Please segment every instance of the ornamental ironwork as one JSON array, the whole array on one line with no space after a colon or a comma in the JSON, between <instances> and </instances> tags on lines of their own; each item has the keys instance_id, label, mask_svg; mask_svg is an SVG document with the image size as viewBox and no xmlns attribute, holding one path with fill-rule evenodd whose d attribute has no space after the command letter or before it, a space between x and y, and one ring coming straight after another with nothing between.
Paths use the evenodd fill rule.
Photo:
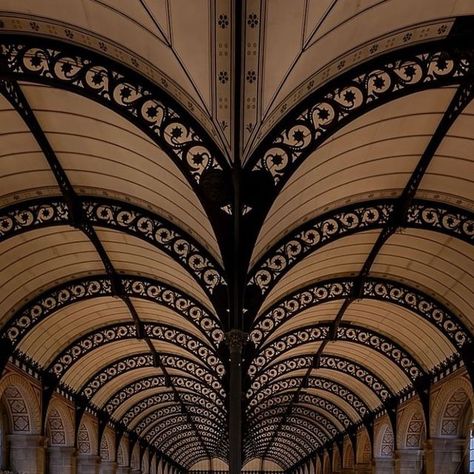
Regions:
<instances>
[{"instance_id":1,"label":"ornamental ironwork","mask_svg":"<svg viewBox=\"0 0 474 474\"><path fill-rule=\"evenodd\" d=\"M125 117L158 144L174 161L195 188L206 170L222 170L225 159L219 155L216 148L208 137L198 131L195 122L176 104L171 104L165 93L145 79L108 59L81 48L50 40L25 37L17 38L10 36L1 38L0 54L3 73L14 79L42 83L76 92L98 102Z\"/></svg>"},{"instance_id":2,"label":"ornamental ironwork","mask_svg":"<svg viewBox=\"0 0 474 474\"><path fill-rule=\"evenodd\" d=\"M394 203L386 202L361 204L336 210L318 217L296 230L270 250L266 254L253 268L248 286L256 285L264 296L286 272L306 256L334 240L359 232L381 227L387 223L394 207Z\"/></svg>"},{"instance_id":3,"label":"ornamental ironwork","mask_svg":"<svg viewBox=\"0 0 474 474\"><path fill-rule=\"evenodd\" d=\"M180 414L160 420L154 424L146 434L144 434L145 439L160 443L161 439L157 436L162 436L171 432L172 427L181 424L186 425L188 421L186 415ZM212 421L207 418L196 415L193 415L192 418L194 423L205 426L207 434L211 434L214 439L223 435L221 434L223 433L215 430L216 426Z\"/></svg>"},{"instance_id":4,"label":"ornamental ironwork","mask_svg":"<svg viewBox=\"0 0 474 474\"><path fill-rule=\"evenodd\" d=\"M456 346L460 349L472 339L461 320L450 310L432 297L425 294L420 290L392 280L376 278L366 278L363 283L360 297L384 301L401 306L410 310L434 326ZM256 347L264 346L265 342L279 326L294 317L301 312L317 305L331 301L350 297L356 282L356 278L340 278L326 282L322 281L293 293L274 305L255 321L250 337Z\"/></svg>"},{"instance_id":5,"label":"ornamental ironwork","mask_svg":"<svg viewBox=\"0 0 474 474\"><path fill-rule=\"evenodd\" d=\"M182 414L182 410L181 406L175 404L160 408L145 416L137 425L133 427L134 431L138 434L145 434L158 421L177 414ZM216 416L212 413L201 407L197 406L187 406L187 410L193 415L207 418L214 426L218 426L223 423L223 419Z\"/></svg>"},{"instance_id":6,"label":"ornamental ironwork","mask_svg":"<svg viewBox=\"0 0 474 474\"><path fill-rule=\"evenodd\" d=\"M319 389L332 393L343 399L355 409L361 418L368 413L368 408L364 401L359 398L352 390L333 380L322 377L310 376L308 379L308 388ZM276 393L277 393L299 388L302 383L303 377L289 377L279 380L267 385L260 391L255 394L250 400L248 405L250 409L260 403L264 399Z\"/></svg>"},{"instance_id":7,"label":"ornamental ironwork","mask_svg":"<svg viewBox=\"0 0 474 474\"><path fill-rule=\"evenodd\" d=\"M303 391L298 394L298 404L307 404L313 408L317 408L322 410L334 417L334 419L344 427L348 427L352 421L342 409L341 409L331 401L315 395ZM255 406L252 412L247 414L251 419L255 417L259 414L265 412L271 408L282 407L291 403L295 395L295 391L288 392L282 392L266 399L259 405ZM296 410L299 405L295 405L292 410Z\"/></svg>"},{"instance_id":8,"label":"ornamental ironwork","mask_svg":"<svg viewBox=\"0 0 474 474\"><path fill-rule=\"evenodd\" d=\"M226 285L221 267L205 248L184 231L160 216L134 205L109 198L91 197L82 197L81 202L81 207L89 223L95 226L109 228L127 233L151 244L171 257L188 271L205 291L211 296L217 287ZM37 228L71 224L71 216L66 204L62 198L54 197L48 197L40 199L18 203L1 211L0 216L0 242L21 233ZM205 317L215 319L215 316L206 311Z\"/></svg>"},{"instance_id":9,"label":"ornamental ironwork","mask_svg":"<svg viewBox=\"0 0 474 474\"><path fill-rule=\"evenodd\" d=\"M165 376L158 376L154 375L133 382L121 388L109 398L105 404L108 412L118 408L124 401L137 394L149 389L159 387L165 387L167 382ZM207 398L210 402L215 404L222 409L224 405L225 392L221 389L220 394L214 391L198 380L186 376L172 375L172 382L174 386L181 388L200 394L203 398ZM225 418L224 413L222 418Z\"/></svg>"},{"instance_id":10,"label":"ornamental ironwork","mask_svg":"<svg viewBox=\"0 0 474 474\"><path fill-rule=\"evenodd\" d=\"M32 201L17 203L0 211L0 242L27 231L37 228L59 225L70 225L70 220L69 209L64 201L58 197L45 200Z\"/></svg>"},{"instance_id":11,"label":"ornamental ironwork","mask_svg":"<svg viewBox=\"0 0 474 474\"><path fill-rule=\"evenodd\" d=\"M257 149L249 161L252 170L268 173L276 189L280 189L300 163L325 140L342 127L357 117L382 104L408 94L430 88L434 88L452 84L459 84L469 72L471 61L471 52L458 49L454 51L441 49L427 52L405 52L403 59L379 59L365 65L365 70L353 76L349 73L337 78L306 101L311 105L299 113L292 121L286 120L287 126L283 129L267 143Z\"/></svg>"},{"instance_id":12,"label":"ornamental ironwork","mask_svg":"<svg viewBox=\"0 0 474 474\"><path fill-rule=\"evenodd\" d=\"M301 344L325 340L329 333L330 328L329 325L321 325L306 328L298 329L289 334L284 335L262 349L254 358L248 369L248 374L252 380L256 376L275 358L287 351Z\"/></svg>"},{"instance_id":13,"label":"ornamental ironwork","mask_svg":"<svg viewBox=\"0 0 474 474\"><path fill-rule=\"evenodd\" d=\"M357 232L380 228L387 224L395 208L396 200L383 200L355 204L336 209L319 216L305 223L286 236L275 245L256 263L251 271L248 286L257 286L263 296L268 293L287 272L307 256L329 243ZM469 243L474 243L474 214L466 210L457 208L446 203L421 200L415 200L408 209L403 225L407 227L419 228L438 232L455 237Z\"/></svg>"},{"instance_id":14,"label":"ornamental ironwork","mask_svg":"<svg viewBox=\"0 0 474 474\"><path fill-rule=\"evenodd\" d=\"M163 452L167 452L171 456L173 456L173 452L179 451L180 448L185 448L190 439L191 434L196 432L188 425L184 424L175 426L167 431L165 437L161 439L160 435L156 438L149 438L150 443L154 444L158 444ZM214 437L209 433L203 433L203 426L199 424L195 424L196 428L198 428L201 438L206 439L206 445L210 447L214 451L219 440L219 437Z\"/></svg>"},{"instance_id":15,"label":"ornamental ironwork","mask_svg":"<svg viewBox=\"0 0 474 474\"><path fill-rule=\"evenodd\" d=\"M286 418L286 423L299 428L301 432L297 435L305 439L309 439L313 445L316 444L323 444L327 437L321 430L320 426L310 422L307 418L303 418L299 416L291 415ZM258 433L262 433L262 430L268 431L269 430L273 430L279 426L278 422L279 418L274 417L270 418L267 418L254 426L248 432L246 438L248 443L252 443L252 439L258 438Z\"/></svg>"},{"instance_id":16,"label":"ornamental ironwork","mask_svg":"<svg viewBox=\"0 0 474 474\"><path fill-rule=\"evenodd\" d=\"M295 438L292 433L288 433L284 431L280 431L278 439L279 443L279 450L284 449L292 454L293 457L298 460L305 456L306 452L311 452L311 450L308 451L300 446L298 450L298 445L294 442ZM256 452L262 456L267 448L268 443L272 440L273 436L273 432L269 432L264 435L258 440L256 440L256 443L261 442L260 449Z\"/></svg>"},{"instance_id":17,"label":"ornamental ironwork","mask_svg":"<svg viewBox=\"0 0 474 474\"><path fill-rule=\"evenodd\" d=\"M48 290L36 297L21 308L11 317L3 330L5 336L16 347L24 336L42 321L59 310L71 304L88 299L106 296L115 296L109 276L98 275L71 281ZM209 313L201 304L174 288L145 277L120 275L125 293L131 297L147 300L168 307L199 328L216 349L223 336L218 319Z\"/></svg>"},{"instance_id":18,"label":"ornamental ironwork","mask_svg":"<svg viewBox=\"0 0 474 474\"><path fill-rule=\"evenodd\" d=\"M92 351L107 344L118 341L138 338L137 329L134 324L115 324L102 327L95 331L85 335L72 343L57 356L48 368L58 377L62 377L70 367L81 358ZM196 355L211 368L217 370L224 371L222 364L211 348L206 346L197 338L186 332L167 325L147 322L144 325L145 334L151 339L161 340L181 347L190 353Z\"/></svg>"},{"instance_id":19,"label":"ornamental ironwork","mask_svg":"<svg viewBox=\"0 0 474 474\"><path fill-rule=\"evenodd\" d=\"M172 435L176 432L181 432L185 430L176 429L182 427L175 423L174 426L160 432L156 437L152 437L151 433L144 437L151 443L156 443L160 445L164 452L168 452L170 447L175 447L178 441L172 439ZM220 440L222 435L210 431L206 425L193 421L193 425L191 428L193 431L195 426L199 434L199 435L206 445L212 449L215 449ZM183 442L186 442L188 436L181 436ZM186 418L184 416L182 426L191 426L184 423Z\"/></svg>"},{"instance_id":20,"label":"ornamental ironwork","mask_svg":"<svg viewBox=\"0 0 474 474\"><path fill-rule=\"evenodd\" d=\"M378 398L383 401L393 394L385 383L375 374L365 367L354 361L335 355L327 355L321 354L319 362L320 368L332 370L349 375L355 378L371 389ZM303 355L301 356L295 356L278 363L270 366L252 381L251 386L247 392L247 397L250 398L262 388L277 378L282 376L295 370L306 369L313 366L314 358L312 355Z\"/></svg>"},{"instance_id":21,"label":"ornamental ironwork","mask_svg":"<svg viewBox=\"0 0 474 474\"><path fill-rule=\"evenodd\" d=\"M168 392L163 392L152 395L139 401L122 416L120 421L127 427L133 419L143 414L143 412L149 408L158 406L158 405L175 401L175 397L173 391L166 391ZM221 410L208 400L202 397L201 395L193 393L181 392L180 397L185 406L192 405L200 406L217 416L221 416ZM107 407L104 407L107 412Z\"/></svg>"},{"instance_id":22,"label":"ornamental ironwork","mask_svg":"<svg viewBox=\"0 0 474 474\"><path fill-rule=\"evenodd\" d=\"M193 239L175 226L152 213L131 205L126 206L119 202L112 202L96 198L92 199L85 198L82 204L87 219L92 225L110 228L125 232L149 242L169 255L191 273L208 294L212 294L217 286L226 284L219 266L206 250Z\"/></svg>"},{"instance_id":23,"label":"ornamental ironwork","mask_svg":"<svg viewBox=\"0 0 474 474\"><path fill-rule=\"evenodd\" d=\"M254 411L254 413L246 415L249 420L249 430L253 425L257 426L261 422L268 418L275 417L282 417L285 413L292 399L292 393L274 395L272 399L262 402L263 408ZM327 435L335 436L339 430L334 424L325 414L314 410L314 408L305 407L300 405L293 405L291 413L292 416L298 416L305 419L311 420L316 425Z\"/></svg>"},{"instance_id":24,"label":"ornamental ironwork","mask_svg":"<svg viewBox=\"0 0 474 474\"><path fill-rule=\"evenodd\" d=\"M145 353L125 357L110 364L93 375L78 392L89 398L107 383L119 375L129 371L147 367L155 367L156 362L151 354ZM165 367L182 371L195 377L205 383L208 387L218 391L222 390L222 385L218 377L217 373L211 371L206 367L190 359L177 355L159 352L160 361Z\"/></svg>"},{"instance_id":25,"label":"ornamental ironwork","mask_svg":"<svg viewBox=\"0 0 474 474\"><path fill-rule=\"evenodd\" d=\"M202 459L207 457L207 455L200 443L196 442L197 443L190 443L190 445L186 447L186 449L181 452L177 452L174 456L174 460L181 465L189 468L193 466L197 462Z\"/></svg>"},{"instance_id":26,"label":"ornamental ironwork","mask_svg":"<svg viewBox=\"0 0 474 474\"><path fill-rule=\"evenodd\" d=\"M297 426L291 425L286 425L278 430L278 437L280 441L288 440L289 442L291 439L291 447L297 449L300 453L307 453L311 452L315 448L311 448L310 439L306 438L304 434ZM257 440L262 441L266 439L270 440L273 436L274 431L276 427L273 427L267 431L263 431L258 435Z\"/></svg>"}]
</instances>

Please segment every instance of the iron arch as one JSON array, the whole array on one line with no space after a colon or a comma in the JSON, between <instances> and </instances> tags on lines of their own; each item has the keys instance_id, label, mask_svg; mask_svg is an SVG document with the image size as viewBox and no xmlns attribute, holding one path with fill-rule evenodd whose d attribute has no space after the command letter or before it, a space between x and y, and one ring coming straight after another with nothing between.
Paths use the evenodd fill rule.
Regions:
<instances>
[{"instance_id":1,"label":"iron arch","mask_svg":"<svg viewBox=\"0 0 474 474\"><path fill-rule=\"evenodd\" d=\"M383 278L367 277L363 282L360 297L364 298L388 302L402 307L409 310L431 324L447 338L454 346L460 350L473 339L469 332L458 316L434 298L411 286L394 280ZM265 342L279 326L301 312L325 302L348 298L352 293L357 278L345 277L316 283L298 290L276 303L254 322L251 338L258 347L265 346Z\"/></svg>"},{"instance_id":2,"label":"iron arch","mask_svg":"<svg viewBox=\"0 0 474 474\"><path fill-rule=\"evenodd\" d=\"M157 376L155 375L142 378L122 387L107 399L104 405L109 412L116 409L126 400L130 397L145 390L153 388L166 387L167 383L165 376ZM222 410L224 406L224 400L223 393L218 393L208 387L204 384L197 380L188 376L178 375L172 375L173 383L176 388L185 389L200 395L204 398L208 399L210 403L214 403Z\"/></svg>"},{"instance_id":3,"label":"iron arch","mask_svg":"<svg viewBox=\"0 0 474 474\"><path fill-rule=\"evenodd\" d=\"M248 283L248 287L256 286L261 294L261 298L256 298L254 311L258 310L263 301L265 295L269 293L279 280L306 257L329 243L358 232L381 228L386 225L395 208L396 199L358 203L332 210L306 222L289 233L268 250L251 269ZM431 201L416 199L409 207L404 225L408 228L417 228L441 233L472 244L474 240L474 213L442 202Z\"/></svg>"},{"instance_id":4,"label":"iron arch","mask_svg":"<svg viewBox=\"0 0 474 474\"><path fill-rule=\"evenodd\" d=\"M80 206L91 225L121 231L147 242L167 254L177 262L196 280L213 302L217 304L213 293L226 284L223 275L223 271L220 265L208 251L196 240L174 224L150 211L128 203L109 198L91 197L80 197ZM64 199L57 197L47 197L39 199L26 201L4 208L0 215L0 242L33 229L62 225L70 225L71 219L70 212Z\"/></svg>"},{"instance_id":5,"label":"iron arch","mask_svg":"<svg viewBox=\"0 0 474 474\"><path fill-rule=\"evenodd\" d=\"M337 331L336 341L345 341L366 346L379 353L388 359L404 372L409 379L413 381L425 374L424 370L416 359L411 354L387 337L379 333L363 327L341 323ZM267 367L271 359L280 355L293 348L306 343L325 340L329 337L329 325L325 324L319 324L299 328L282 336L263 348L257 355L249 368L249 374L253 377L257 376L261 372Z\"/></svg>"},{"instance_id":6,"label":"iron arch","mask_svg":"<svg viewBox=\"0 0 474 474\"><path fill-rule=\"evenodd\" d=\"M61 351L49 365L47 369L60 378L83 356L98 348L110 343L122 340L138 338L137 327L133 324L112 324L86 334L82 336ZM196 352L205 362L211 368L219 368L223 369L219 359L210 347L205 345L198 339L186 332L164 324L150 323L148 322L144 324L144 332L152 339L164 341L175 344L181 347L190 353Z\"/></svg>"},{"instance_id":7,"label":"iron arch","mask_svg":"<svg viewBox=\"0 0 474 474\"><path fill-rule=\"evenodd\" d=\"M358 363L343 357L332 355L322 355L320 358L320 367L322 368L344 373L362 382L379 398L381 402L395 395L382 380L378 377L368 368ZM294 370L303 369L307 369L313 366L314 357L311 355L304 355L300 356L293 356L274 365L272 365L253 380L251 386L247 392L248 397L253 396L256 392L265 387L274 380Z\"/></svg>"},{"instance_id":8,"label":"iron arch","mask_svg":"<svg viewBox=\"0 0 474 474\"><path fill-rule=\"evenodd\" d=\"M155 367L155 362L153 356L149 353L143 353L130 356L126 356L109 364L91 377L77 392L89 398L96 392L118 375L126 372L148 367ZM160 359L165 367L188 373L197 378L210 389L217 390L222 390L222 384L217 373L209 370L207 367L188 358L169 353L160 352Z\"/></svg>"}]
</instances>

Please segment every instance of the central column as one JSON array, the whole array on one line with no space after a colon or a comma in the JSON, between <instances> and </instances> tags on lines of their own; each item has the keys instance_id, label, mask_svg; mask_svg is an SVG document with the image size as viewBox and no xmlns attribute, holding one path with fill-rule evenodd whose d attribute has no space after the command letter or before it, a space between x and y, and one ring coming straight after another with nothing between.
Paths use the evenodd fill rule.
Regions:
<instances>
[{"instance_id":1,"label":"central column","mask_svg":"<svg viewBox=\"0 0 474 474\"><path fill-rule=\"evenodd\" d=\"M241 470L241 444L242 408L241 403L242 381L241 365L242 361L242 349L247 339L247 334L237 329L234 329L226 333L226 339L229 347L230 357L230 371L229 416L229 439L230 447L229 474L239 474Z\"/></svg>"}]
</instances>

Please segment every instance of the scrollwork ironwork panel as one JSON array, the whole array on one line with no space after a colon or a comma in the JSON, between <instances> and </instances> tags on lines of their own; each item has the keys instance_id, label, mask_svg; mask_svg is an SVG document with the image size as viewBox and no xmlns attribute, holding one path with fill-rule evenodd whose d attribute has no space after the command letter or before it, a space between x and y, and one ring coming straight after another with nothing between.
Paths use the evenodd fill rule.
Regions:
<instances>
[{"instance_id":1,"label":"scrollwork ironwork panel","mask_svg":"<svg viewBox=\"0 0 474 474\"><path fill-rule=\"evenodd\" d=\"M263 421L269 417L273 417L277 416L281 418L285 414L294 393L288 392L286 393L278 394L262 402L262 407L251 414L246 414L249 420L249 429ZM310 420L316 425L328 436L335 436L339 430L330 419L322 413L315 411L314 408L318 407L323 410L328 411L325 407L324 401L318 404L310 405L312 408L299 405L293 405L291 413L292 416L299 416L305 419ZM336 414L328 412L337 419L342 411L336 407ZM345 419L348 417L344 414L341 418Z\"/></svg>"},{"instance_id":2,"label":"scrollwork ironwork panel","mask_svg":"<svg viewBox=\"0 0 474 474\"><path fill-rule=\"evenodd\" d=\"M343 426L347 428L351 423L352 421L345 412L332 402L329 400L323 398L303 391L298 395L298 403L308 405L323 410L331 415ZM288 392L282 392L264 400L261 404L256 406L251 416L255 416L271 408L276 406L288 404L292 401L295 391ZM291 411L297 413L296 408L300 408L296 404Z\"/></svg>"},{"instance_id":3,"label":"scrollwork ironwork panel","mask_svg":"<svg viewBox=\"0 0 474 474\"><path fill-rule=\"evenodd\" d=\"M143 353L123 358L110 364L98 372L86 382L78 392L89 398L102 387L120 374L142 368L155 366L155 362L152 355L148 353ZM214 372L190 359L172 354L164 353L160 353L160 361L165 367L178 370L191 375L199 379L209 387L217 391L222 390L222 384L218 375Z\"/></svg>"},{"instance_id":4,"label":"scrollwork ironwork panel","mask_svg":"<svg viewBox=\"0 0 474 474\"><path fill-rule=\"evenodd\" d=\"M323 377L311 376L308 379L308 388L319 389L332 393L343 399L357 411L362 418L368 412L368 408L364 401L350 389L335 381ZM298 388L302 383L303 377L287 377L269 384L250 399L249 406L250 410L266 398L274 394Z\"/></svg>"},{"instance_id":5,"label":"scrollwork ironwork panel","mask_svg":"<svg viewBox=\"0 0 474 474\"><path fill-rule=\"evenodd\" d=\"M30 201L16 204L8 207L0 211L0 242L19 234L33 229L58 225L70 225L70 217L68 208L61 198L51 198L47 200Z\"/></svg>"},{"instance_id":6,"label":"scrollwork ironwork panel","mask_svg":"<svg viewBox=\"0 0 474 474\"><path fill-rule=\"evenodd\" d=\"M174 393L171 391L163 392L152 395L139 401L123 415L120 421L127 427L135 417L140 416L142 412L149 408L157 406L161 404L173 402L175 401ZM217 416L221 417L221 410L209 401L198 394L184 392L180 392L180 397L186 405L193 405L202 407ZM104 408L107 412L107 407Z\"/></svg>"},{"instance_id":7,"label":"scrollwork ironwork panel","mask_svg":"<svg viewBox=\"0 0 474 474\"><path fill-rule=\"evenodd\" d=\"M201 245L174 225L155 215L145 210L129 204L125 205L120 202L112 202L96 198L92 199L84 198L82 205L87 219L93 225L123 231L150 243L172 257L176 261L182 265L197 281L210 296L219 285L226 285L220 266Z\"/></svg>"},{"instance_id":8,"label":"scrollwork ironwork panel","mask_svg":"<svg viewBox=\"0 0 474 474\"><path fill-rule=\"evenodd\" d=\"M392 303L410 310L434 326L459 349L472 340L468 330L457 315L432 297L425 294L420 290L392 280L368 277L363 281L361 297ZM280 325L288 321L303 311L318 305L334 300L346 298L350 296L356 282L356 278L341 278L325 282L319 282L315 285L307 287L285 297L282 301L278 302L256 320L249 336L257 347L265 347L265 342Z\"/></svg>"},{"instance_id":9,"label":"scrollwork ironwork panel","mask_svg":"<svg viewBox=\"0 0 474 474\"><path fill-rule=\"evenodd\" d=\"M102 327L91 333L85 335L72 343L57 356L49 365L48 370L51 370L57 377L61 377L81 358L92 351L107 344L118 341L130 339L136 339L138 336L135 324L115 324ZM145 332L151 339L164 341L181 347L191 354L196 354L212 369L223 372L224 368L218 357L210 348L205 345L198 339L186 332L167 325L154 323L145 323L144 328Z\"/></svg>"},{"instance_id":10,"label":"scrollwork ironwork panel","mask_svg":"<svg viewBox=\"0 0 474 474\"><path fill-rule=\"evenodd\" d=\"M263 296L267 294L283 276L307 256L331 242L355 233L382 227L387 224L395 208L396 200L383 200L355 204L331 211L306 222L286 236L268 251L255 265L251 271L248 286L257 286ZM415 200L409 208L405 219L404 226L439 232L462 240L469 243L474 243L474 214L468 210L460 209L442 202Z\"/></svg>"},{"instance_id":11,"label":"scrollwork ironwork panel","mask_svg":"<svg viewBox=\"0 0 474 474\"><path fill-rule=\"evenodd\" d=\"M134 431L139 435L148 431L158 421L165 418L182 413L181 407L178 405L171 405L156 410L145 417L134 427ZM192 414L207 418L215 427L222 423L223 420L212 413L201 407L197 406L188 406L187 409Z\"/></svg>"},{"instance_id":12,"label":"scrollwork ironwork panel","mask_svg":"<svg viewBox=\"0 0 474 474\"><path fill-rule=\"evenodd\" d=\"M379 203L367 203L350 206L327 213L312 220L297 229L266 253L264 257L256 264L252 270L248 285L257 286L263 295L267 294L275 285L277 281L300 261L323 246L340 238L359 232L379 228L387 223L394 207L393 203L384 201Z\"/></svg>"},{"instance_id":13,"label":"scrollwork ironwork panel","mask_svg":"<svg viewBox=\"0 0 474 474\"><path fill-rule=\"evenodd\" d=\"M315 93L306 101L309 105L291 120L286 118L286 125L274 136L256 150L249 162L253 171L262 171L270 175L276 189L280 189L301 162L325 140L342 127L359 116L386 102L421 90L460 83L469 72L472 54L468 45L463 48L449 49L435 49L430 45L423 45L420 49L426 50L416 52L411 50L398 53L399 57L380 58L365 64L363 71L351 76L352 72L339 77Z\"/></svg>"},{"instance_id":14,"label":"scrollwork ironwork panel","mask_svg":"<svg viewBox=\"0 0 474 474\"><path fill-rule=\"evenodd\" d=\"M112 412L118 408L121 404L129 398L148 389L159 387L166 387L166 380L164 376L158 376L154 375L135 381L120 389L109 398L104 404L108 412ZM213 403L223 410L224 404L224 400L225 394L223 390L218 393L211 389L201 382L190 377L182 376L172 375L172 381L174 386L196 393L209 400L210 403ZM224 412L221 417L225 419Z\"/></svg>"},{"instance_id":15,"label":"scrollwork ironwork panel","mask_svg":"<svg viewBox=\"0 0 474 474\"><path fill-rule=\"evenodd\" d=\"M222 268L205 248L184 231L162 217L132 204L109 198L91 197L81 197L81 205L88 222L95 226L108 228L124 232L148 242L168 255L176 261L187 271L191 274L212 300L212 294L217 287L226 285ZM0 212L0 242L21 233L37 228L59 225L71 225L70 213L63 198L53 197L47 197L39 199L21 202L6 208ZM216 320L217 318L206 310L202 317L206 319L206 324L211 324L207 319ZM215 336L223 337L220 333Z\"/></svg>"},{"instance_id":16,"label":"scrollwork ironwork panel","mask_svg":"<svg viewBox=\"0 0 474 474\"><path fill-rule=\"evenodd\" d=\"M285 423L297 427L301 430L301 438L311 440L312 444L321 444L328 438L321 430L320 426L310 421L306 418L303 418L297 415L292 414L286 418ZM266 418L253 427L247 433L246 438L250 444L254 438L258 437L258 433L261 433L263 428L273 430L278 427L278 417L274 417L270 418Z\"/></svg>"},{"instance_id":17,"label":"scrollwork ironwork panel","mask_svg":"<svg viewBox=\"0 0 474 474\"><path fill-rule=\"evenodd\" d=\"M343 373L355 378L371 389L378 398L382 401L386 400L389 396L394 395L383 381L370 370L354 361L333 355L326 355L322 354L320 358L320 367L324 369L328 369ZM266 386L274 380L292 371L302 369L307 369L313 366L313 361L314 357L310 355L304 356L295 356L273 365L268 368L252 381L251 387L247 392L247 397L250 398L262 388Z\"/></svg>"},{"instance_id":18,"label":"scrollwork ironwork panel","mask_svg":"<svg viewBox=\"0 0 474 474\"><path fill-rule=\"evenodd\" d=\"M205 170L222 170L225 162L210 138L200 129L199 125L162 91L142 77L130 71L125 67L83 48L48 39L9 35L1 37L0 50L3 72L15 80L37 82L72 91L96 101L125 117L143 131L164 150L182 171L196 189Z\"/></svg>"}]
</instances>

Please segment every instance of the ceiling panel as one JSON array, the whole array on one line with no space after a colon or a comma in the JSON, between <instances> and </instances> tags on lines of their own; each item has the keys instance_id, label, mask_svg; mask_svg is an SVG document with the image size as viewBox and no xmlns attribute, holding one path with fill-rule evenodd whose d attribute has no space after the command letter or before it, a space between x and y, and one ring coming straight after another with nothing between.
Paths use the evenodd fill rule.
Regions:
<instances>
[{"instance_id":1,"label":"ceiling panel","mask_svg":"<svg viewBox=\"0 0 474 474\"><path fill-rule=\"evenodd\" d=\"M10 315L13 307L18 305L42 290L56 285L63 281L91 274L103 273L103 266L94 247L82 232L65 226L59 226L50 228L38 229L14 237L0 244L0 312L4 315Z\"/></svg>"},{"instance_id":2,"label":"ceiling panel","mask_svg":"<svg viewBox=\"0 0 474 474\"><path fill-rule=\"evenodd\" d=\"M217 257L219 254L215 237L202 205L184 176L170 158L147 136L127 120L116 113L97 103L73 93L37 85L23 84L22 88L41 126L77 193L85 195L89 194L115 197L123 201L131 201L173 222L193 235ZM35 156L37 160L43 166L47 167L46 159Z\"/></svg>"},{"instance_id":3,"label":"ceiling panel","mask_svg":"<svg viewBox=\"0 0 474 474\"><path fill-rule=\"evenodd\" d=\"M343 275L348 276L355 276L359 273L379 234L379 231L365 231L352 236L344 237L325 246L318 251L311 254L296 265L282 277L268 294L262 307L260 314L264 312L270 305L275 303L291 292L320 280Z\"/></svg>"},{"instance_id":4,"label":"ceiling panel","mask_svg":"<svg viewBox=\"0 0 474 474\"><path fill-rule=\"evenodd\" d=\"M406 184L454 94L454 89L447 88L422 92L402 98L384 105L356 119L336 133L307 158L291 177L276 199L267 216L254 249L253 261L278 239L300 224L333 208L378 197L397 197Z\"/></svg>"}]
</instances>

